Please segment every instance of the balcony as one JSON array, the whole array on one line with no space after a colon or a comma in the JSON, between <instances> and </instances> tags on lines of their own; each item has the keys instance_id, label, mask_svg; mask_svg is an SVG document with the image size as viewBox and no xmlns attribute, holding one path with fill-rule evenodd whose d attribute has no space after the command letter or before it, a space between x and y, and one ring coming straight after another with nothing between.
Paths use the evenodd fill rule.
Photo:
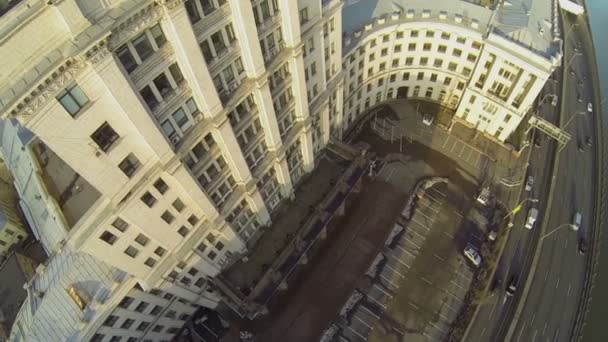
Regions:
<instances>
[{"instance_id":1,"label":"balcony","mask_svg":"<svg viewBox=\"0 0 608 342\"><path fill-rule=\"evenodd\" d=\"M226 107L230 107L234 106L240 102L247 93L248 95L251 91L251 88L255 85L255 81L245 77L241 80L235 79L229 83L227 89L225 88L218 89L218 95L222 103Z\"/></svg>"},{"instance_id":2,"label":"balcony","mask_svg":"<svg viewBox=\"0 0 608 342\"><path fill-rule=\"evenodd\" d=\"M267 68L271 69L271 65L278 60L280 61L284 59L282 58L274 58L278 55L283 51L285 50L285 43L284 41L280 41L274 46L268 49L264 55L263 56L265 64L266 64Z\"/></svg>"},{"instance_id":3,"label":"balcony","mask_svg":"<svg viewBox=\"0 0 608 342\"><path fill-rule=\"evenodd\" d=\"M216 51L216 55L210 61L206 61L211 74L218 72L221 67L225 66L223 62L226 61L231 61L235 59L240 54L240 50L239 45L237 40L234 40L231 44L222 49L223 50Z\"/></svg>"},{"instance_id":4,"label":"balcony","mask_svg":"<svg viewBox=\"0 0 608 342\"><path fill-rule=\"evenodd\" d=\"M272 16L266 18L263 22L256 24L257 29L258 33L258 36L263 37L269 32L274 30L279 27L280 23L280 19L281 15L280 11L276 10L273 14Z\"/></svg>"}]
</instances>

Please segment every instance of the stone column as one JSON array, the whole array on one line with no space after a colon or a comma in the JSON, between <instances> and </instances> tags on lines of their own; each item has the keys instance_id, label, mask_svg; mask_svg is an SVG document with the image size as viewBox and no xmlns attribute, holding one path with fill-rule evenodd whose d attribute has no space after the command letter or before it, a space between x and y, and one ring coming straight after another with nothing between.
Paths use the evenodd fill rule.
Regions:
<instances>
[{"instance_id":1,"label":"stone column","mask_svg":"<svg viewBox=\"0 0 608 342\"><path fill-rule=\"evenodd\" d=\"M231 167L232 173L237 183L241 185L246 185L252 178L252 176L233 131L226 116L222 117L218 117L215 126L213 137L218 143L223 153L222 154Z\"/></svg>"},{"instance_id":2,"label":"stone column","mask_svg":"<svg viewBox=\"0 0 608 342\"><path fill-rule=\"evenodd\" d=\"M275 165L275 172L279 183L281 188L280 190L283 197L294 199L294 192L293 185L289 171L286 155L283 151L279 157L278 155Z\"/></svg>"},{"instance_id":3,"label":"stone column","mask_svg":"<svg viewBox=\"0 0 608 342\"><path fill-rule=\"evenodd\" d=\"M255 23L251 1L239 1L230 1L230 6L233 18L238 19L232 21L236 36L241 49L241 56L247 75L251 78L256 79L266 71L259 41L258 33Z\"/></svg>"},{"instance_id":4,"label":"stone column","mask_svg":"<svg viewBox=\"0 0 608 342\"><path fill-rule=\"evenodd\" d=\"M308 173L312 171L315 167L314 156L314 152L313 139L312 134L313 130L312 126L308 120L308 124L305 127L303 132L301 133L300 138L302 151L303 163L303 167L304 171Z\"/></svg>"},{"instance_id":5,"label":"stone column","mask_svg":"<svg viewBox=\"0 0 608 342\"><path fill-rule=\"evenodd\" d=\"M270 214L256 185L253 181L247 185L248 203L251 209L256 215L259 221L262 225L267 226L271 224Z\"/></svg>"},{"instance_id":6,"label":"stone column","mask_svg":"<svg viewBox=\"0 0 608 342\"><path fill-rule=\"evenodd\" d=\"M336 89L336 102L335 106L336 110L336 120L335 118L337 132L336 136L341 140L343 136L344 106L343 90L344 86L341 82Z\"/></svg>"},{"instance_id":7,"label":"stone column","mask_svg":"<svg viewBox=\"0 0 608 342\"><path fill-rule=\"evenodd\" d=\"M301 41L301 35L299 17L298 2L291 0L279 0L279 4L281 19L281 24L282 28L283 38L285 42L287 47L295 47L299 45Z\"/></svg>"},{"instance_id":8,"label":"stone column","mask_svg":"<svg viewBox=\"0 0 608 342\"><path fill-rule=\"evenodd\" d=\"M203 115L208 118L212 117L222 110L222 105L214 85L210 74L194 33L185 8L181 0L169 0L164 3L164 14L161 21L162 28L166 35L168 40L173 47L176 58L183 75L192 90L193 96Z\"/></svg>"},{"instance_id":9,"label":"stone column","mask_svg":"<svg viewBox=\"0 0 608 342\"><path fill-rule=\"evenodd\" d=\"M259 118L264 130L266 143L270 151L276 151L281 147L282 143L276 115L267 79L265 78L256 83L258 87L255 91L254 95L256 104L259 110Z\"/></svg>"},{"instance_id":10,"label":"stone column","mask_svg":"<svg viewBox=\"0 0 608 342\"><path fill-rule=\"evenodd\" d=\"M118 63L113 57L112 53L108 49L107 44L103 44L97 48L93 48L91 52L87 54L89 61L98 75L103 81L109 91L113 95L114 99L123 109L140 133L142 137L154 151L163 164L167 163L174 155L172 149L155 123L140 97L132 85L126 77Z\"/></svg>"},{"instance_id":11,"label":"stone column","mask_svg":"<svg viewBox=\"0 0 608 342\"><path fill-rule=\"evenodd\" d=\"M327 105L320 109L321 113L320 115L321 125L321 131L322 137L321 135L322 146L328 145L327 144L329 140L331 131L330 116L330 107L331 106Z\"/></svg>"}]
</instances>

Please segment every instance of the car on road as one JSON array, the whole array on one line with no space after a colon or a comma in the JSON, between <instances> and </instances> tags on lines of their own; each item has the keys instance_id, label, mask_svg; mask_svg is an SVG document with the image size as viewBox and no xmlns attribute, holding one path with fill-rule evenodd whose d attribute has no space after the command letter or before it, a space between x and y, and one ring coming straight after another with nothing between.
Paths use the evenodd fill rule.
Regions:
<instances>
[{"instance_id":1,"label":"car on road","mask_svg":"<svg viewBox=\"0 0 608 342\"><path fill-rule=\"evenodd\" d=\"M584 152L584 146L583 142L579 142L578 145L578 151L580 152Z\"/></svg>"},{"instance_id":2,"label":"car on road","mask_svg":"<svg viewBox=\"0 0 608 342\"><path fill-rule=\"evenodd\" d=\"M506 291L506 295L510 297L514 295L517 289L517 277L514 275L512 275L509 281Z\"/></svg>"},{"instance_id":3,"label":"car on road","mask_svg":"<svg viewBox=\"0 0 608 342\"><path fill-rule=\"evenodd\" d=\"M580 228L582 224L582 215L580 212L576 212L573 216L572 223L572 228L574 231L578 231Z\"/></svg>"},{"instance_id":4,"label":"car on road","mask_svg":"<svg viewBox=\"0 0 608 342\"><path fill-rule=\"evenodd\" d=\"M422 122L427 126L431 126L434 120L434 117L432 115L428 114L424 114L423 117Z\"/></svg>"},{"instance_id":5,"label":"car on road","mask_svg":"<svg viewBox=\"0 0 608 342\"><path fill-rule=\"evenodd\" d=\"M482 261L482 259L479 253L475 247L471 245L468 245L464 250L464 255L477 267L479 267Z\"/></svg>"},{"instance_id":6,"label":"car on road","mask_svg":"<svg viewBox=\"0 0 608 342\"><path fill-rule=\"evenodd\" d=\"M592 145L592 141L591 137L587 136L585 141L587 145L587 146L591 147Z\"/></svg>"},{"instance_id":7,"label":"car on road","mask_svg":"<svg viewBox=\"0 0 608 342\"><path fill-rule=\"evenodd\" d=\"M571 67L569 71L570 75L574 76L575 74L575 72L573 68Z\"/></svg>"},{"instance_id":8,"label":"car on road","mask_svg":"<svg viewBox=\"0 0 608 342\"><path fill-rule=\"evenodd\" d=\"M578 242L578 253L581 255L585 255L587 250L587 245L584 239L585 238L580 238Z\"/></svg>"},{"instance_id":9,"label":"car on road","mask_svg":"<svg viewBox=\"0 0 608 342\"><path fill-rule=\"evenodd\" d=\"M577 93L577 101L580 103L584 102L582 100L582 98L579 93L578 95Z\"/></svg>"},{"instance_id":10,"label":"car on road","mask_svg":"<svg viewBox=\"0 0 608 342\"><path fill-rule=\"evenodd\" d=\"M534 208L531 208L528 213L528 216L525 224L525 228L530 230L533 228L538 216L538 209Z\"/></svg>"},{"instance_id":11,"label":"car on road","mask_svg":"<svg viewBox=\"0 0 608 342\"><path fill-rule=\"evenodd\" d=\"M551 104L553 107L557 106L558 101L558 97L559 96L555 95L552 97L552 101Z\"/></svg>"},{"instance_id":12,"label":"car on road","mask_svg":"<svg viewBox=\"0 0 608 342\"><path fill-rule=\"evenodd\" d=\"M525 186L525 191L530 192L532 190L535 178L533 178L535 177L530 175L529 177L528 175Z\"/></svg>"},{"instance_id":13,"label":"car on road","mask_svg":"<svg viewBox=\"0 0 608 342\"><path fill-rule=\"evenodd\" d=\"M590 113L594 112L593 111L593 104L590 102L588 102L587 107L587 111Z\"/></svg>"}]
</instances>

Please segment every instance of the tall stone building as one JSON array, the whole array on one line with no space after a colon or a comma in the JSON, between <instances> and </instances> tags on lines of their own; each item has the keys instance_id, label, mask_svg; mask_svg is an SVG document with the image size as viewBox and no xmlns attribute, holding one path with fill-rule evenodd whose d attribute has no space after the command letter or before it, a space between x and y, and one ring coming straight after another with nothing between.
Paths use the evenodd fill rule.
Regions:
<instances>
[{"instance_id":1,"label":"tall stone building","mask_svg":"<svg viewBox=\"0 0 608 342\"><path fill-rule=\"evenodd\" d=\"M169 340L198 306L215 307L221 297L209 284L209 279L247 250L247 245L270 220L270 214L282 200L293 196L293 189L304 174L314 169L315 157L330 138L330 122L341 114L341 1L256 0L252 1L202 0L174 1L62 0L56 1L22 0L0 17L2 56L0 102L4 123L3 146L15 161L13 170L21 174L24 206L32 211L29 220L51 257L28 285L28 299L19 313L11 335L15 340L76 341L104 341ZM24 129L34 134L30 139L19 139Z\"/></svg>"}]
</instances>

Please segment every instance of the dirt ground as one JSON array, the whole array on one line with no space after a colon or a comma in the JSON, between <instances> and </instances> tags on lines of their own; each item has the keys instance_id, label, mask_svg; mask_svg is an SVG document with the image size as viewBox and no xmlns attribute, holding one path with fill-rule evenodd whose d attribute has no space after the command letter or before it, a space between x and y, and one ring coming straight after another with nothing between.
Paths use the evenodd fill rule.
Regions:
<instances>
[{"instance_id":1,"label":"dirt ground","mask_svg":"<svg viewBox=\"0 0 608 342\"><path fill-rule=\"evenodd\" d=\"M334 223L339 227L328 239L320 251L296 278L290 280L291 287L269 306L271 314L264 319L254 322L254 329L260 341L295 342L313 341L320 336L329 321L334 318L381 247L393 221L399 212L406 196L405 189L398 189L383 182L368 182L346 211L346 215ZM374 210L370 210L370 203L374 203Z\"/></svg>"},{"instance_id":2,"label":"dirt ground","mask_svg":"<svg viewBox=\"0 0 608 342\"><path fill-rule=\"evenodd\" d=\"M339 178L345 167L336 161L322 158L314 172L305 178L295 191L295 200L288 202L273 214L273 224L267 228L262 236L248 255L248 262L240 260L223 274L236 288L241 289L244 295L248 295L249 291L260 279L268 267L291 240L302 226L314 208L331 189L333 183Z\"/></svg>"}]
</instances>

